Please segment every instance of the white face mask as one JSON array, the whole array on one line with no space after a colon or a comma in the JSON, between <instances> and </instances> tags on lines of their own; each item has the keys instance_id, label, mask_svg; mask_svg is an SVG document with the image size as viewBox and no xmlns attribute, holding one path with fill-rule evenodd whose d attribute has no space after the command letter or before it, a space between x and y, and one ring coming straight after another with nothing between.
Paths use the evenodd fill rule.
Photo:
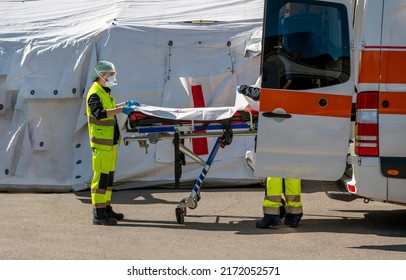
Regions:
<instances>
[{"instance_id":1,"label":"white face mask","mask_svg":"<svg viewBox=\"0 0 406 280\"><path fill-rule=\"evenodd\" d=\"M105 81L105 86L108 87L112 87L117 85L117 83L116 76L115 75L108 77Z\"/></svg>"}]
</instances>

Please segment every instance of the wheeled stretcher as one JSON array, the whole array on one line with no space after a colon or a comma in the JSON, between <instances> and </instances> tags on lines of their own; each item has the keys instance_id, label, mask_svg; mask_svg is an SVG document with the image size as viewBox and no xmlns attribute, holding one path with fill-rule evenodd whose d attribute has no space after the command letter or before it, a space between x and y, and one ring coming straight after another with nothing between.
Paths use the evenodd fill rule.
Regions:
<instances>
[{"instance_id":1,"label":"wheeled stretcher","mask_svg":"<svg viewBox=\"0 0 406 280\"><path fill-rule=\"evenodd\" d=\"M204 180L213 162L220 147L223 148L231 143L234 136L255 136L257 132L258 112L248 107L243 110L228 110L228 108L212 108L218 111L212 116L209 108L195 109L191 109L192 114L186 109L159 108L159 113L154 109L152 113L146 110L141 106L134 112L129 115L126 124L127 134L134 133L134 135L127 136L122 139L127 146L131 142L138 141L140 146L147 149L149 145L148 143L155 144L160 140L172 140L174 147L174 166L175 188L179 187L182 170L182 165L186 165L185 155L203 166L199 176L195 182L189 197L182 199L175 209L176 218L178 223L183 224L187 208L195 209L200 198L200 190ZM206 161L200 157L184 145L184 139L189 138L201 138L204 137L217 137L214 145ZM196 110L201 111L196 113Z\"/></svg>"}]
</instances>

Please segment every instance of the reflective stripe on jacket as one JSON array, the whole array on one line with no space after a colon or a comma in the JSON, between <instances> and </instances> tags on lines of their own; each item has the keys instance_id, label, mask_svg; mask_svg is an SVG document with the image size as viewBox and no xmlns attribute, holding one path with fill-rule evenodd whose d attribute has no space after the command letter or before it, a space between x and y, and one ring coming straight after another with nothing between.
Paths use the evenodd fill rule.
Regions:
<instances>
[{"instance_id":1,"label":"reflective stripe on jacket","mask_svg":"<svg viewBox=\"0 0 406 280\"><path fill-rule=\"evenodd\" d=\"M108 93L107 93L99 83L94 82L88 92L86 100L86 110L88 118L88 127L89 129L90 147L105 150L111 150L114 143L114 139L115 117L113 116L102 119L97 119L93 116L90 108L88 104L89 98L92 94L97 94L99 97L104 109L107 110L116 108L115 98Z\"/></svg>"}]
</instances>

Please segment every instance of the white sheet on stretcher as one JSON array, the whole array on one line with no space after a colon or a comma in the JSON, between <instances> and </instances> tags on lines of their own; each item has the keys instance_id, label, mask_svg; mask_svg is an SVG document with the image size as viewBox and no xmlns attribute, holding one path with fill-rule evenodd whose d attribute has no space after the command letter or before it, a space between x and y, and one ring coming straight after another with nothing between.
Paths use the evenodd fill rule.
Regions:
<instances>
[{"instance_id":1,"label":"white sheet on stretcher","mask_svg":"<svg viewBox=\"0 0 406 280\"><path fill-rule=\"evenodd\" d=\"M249 104L244 95L236 93L235 105L232 107L213 107L191 108L173 108L152 106L143 104L140 106L133 106L133 109L146 115L165 119L174 120L193 120L200 121L221 120L231 118L235 113L237 111L246 109Z\"/></svg>"}]
</instances>

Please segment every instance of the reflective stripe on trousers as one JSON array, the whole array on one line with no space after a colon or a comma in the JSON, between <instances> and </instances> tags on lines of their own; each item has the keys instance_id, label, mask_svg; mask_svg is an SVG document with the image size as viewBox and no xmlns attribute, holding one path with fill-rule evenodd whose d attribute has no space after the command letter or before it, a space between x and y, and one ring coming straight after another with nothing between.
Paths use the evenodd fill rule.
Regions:
<instances>
[{"instance_id":1,"label":"reflective stripe on trousers","mask_svg":"<svg viewBox=\"0 0 406 280\"><path fill-rule=\"evenodd\" d=\"M282 195L284 192L286 204L286 212L292 214L299 214L303 213L302 203L300 199L301 197L301 179L285 178L278 178L268 177L267 180L265 193L265 197L262 205L263 207L264 214L279 215L280 213L279 207L282 206ZM285 186L285 190L283 192L283 185Z\"/></svg>"},{"instance_id":2,"label":"reflective stripe on trousers","mask_svg":"<svg viewBox=\"0 0 406 280\"><path fill-rule=\"evenodd\" d=\"M93 148L92 151L92 164L94 175L91 184L91 193L92 203L95 208L103 208L110 204L112 192L112 188L114 179L114 173L117 157L117 145L114 145L111 151L107 151Z\"/></svg>"}]
</instances>

